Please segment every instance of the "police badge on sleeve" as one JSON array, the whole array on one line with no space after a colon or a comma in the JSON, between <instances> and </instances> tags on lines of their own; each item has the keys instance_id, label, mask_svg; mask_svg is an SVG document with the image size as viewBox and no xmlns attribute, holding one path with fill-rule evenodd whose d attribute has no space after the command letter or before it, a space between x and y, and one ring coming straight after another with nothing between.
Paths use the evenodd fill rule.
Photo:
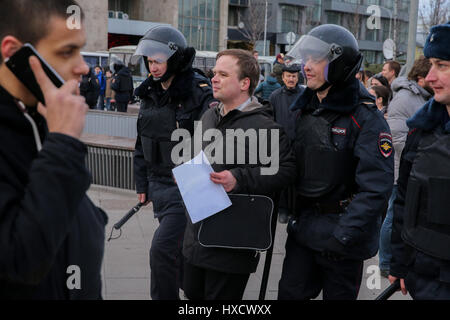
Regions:
<instances>
[{"instance_id":1,"label":"police badge on sleeve","mask_svg":"<svg viewBox=\"0 0 450 320\"><path fill-rule=\"evenodd\" d=\"M382 155L386 158L388 158L392 153L393 152L392 135L388 133L380 133L378 143L379 149Z\"/></svg>"}]
</instances>

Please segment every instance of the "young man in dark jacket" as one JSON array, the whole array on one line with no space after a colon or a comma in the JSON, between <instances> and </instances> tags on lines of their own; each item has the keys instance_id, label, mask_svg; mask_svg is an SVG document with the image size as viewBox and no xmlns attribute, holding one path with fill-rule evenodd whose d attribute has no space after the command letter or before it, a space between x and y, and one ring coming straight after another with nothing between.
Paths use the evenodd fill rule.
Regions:
<instances>
[{"instance_id":1,"label":"young man in dark jacket","mask_svg":"<svg viewBox=\"0 0 450 320\"><path fill-rule=\"evenodd\" d=\"M133 88L133 82L131 72L127 67L122 64L114 64L114 70L115 74L112 81L111 86L115 93L116 109L119 112L127 112L128 104L132 97L134 89Z\"/></svg>"},{"instance_id":2,"label":"young man in dark jacket","mask_svg":"<svg viewBox=\"0 0 450 320\"><path fill-rule=\"evenodd\" d=\"M304 64L302 66L307 79L307 87L295 103L293 110L298 110L294 146L298 172L296 217L289 221L286 253L279 285L279 299L313 299L323 290L323 299L356 299L362 278L364 260L377 254L382 214L386 207L393 183L393 162L392 140L387 123L374 104L373 98L355 77L363 59L354 36L345 28L335 25L322 25L313 29L306 35L302 37L288 54Z\"/></svg>"},{"instance_id":3,"label":"young man in dark jacket","mask_svg":"<svg viewBox=\"0 0 450 320\"><path fill-rule=\"evenodd\" d=\"M413 299L436 300L450 300L450 222L449 213L450 181L450 50L448 45L450 41L450 22L432 27L424 47L424 56L429 58L432 66L425 80L429 83L435 94L407 123L410 129L400 162L397 197L394 203L394 215L391 239L392 249L392 257L389 270L391 283L399 279L403 294L410 293Z\"/></svg>"},{"instance_id":4,"label":"young man in dark jacket","mask_svg":"<svg viewBox=\"0 0 450 320\"><path fill-rule=\"evenodd\" d=\"M143 58L151 75L136 89L135 94L142 100L137 125L138 134L134 153L134 167L138 197L141 203L148 203L152 200L154 213L160 224L154 235L150 250L151 287L149 292L153 300L178 300L182 279L183 256L181 252L186 220L181 197L170 170L174 167L171 157L172 149L175 143L171 141L172 133L178 128L188 130L192 135L194 130L194 121L199 120L202 114L214 100L208 79L193 71L192 64L195 54L195 49L187 46L187 42L181 32L171 26L161 26L150 29L141 40L136 50L135 57Z\"/></svg>"},{"instance_id":5,"label":"young man in dark jacket","mask_svg":"<svg viewBox=\"0 0 450 320\"><path fill-rule=\"evenodd\" d=\"M86 39L84 27L69 30L66 23L68 7L77 3L70 0L27 0L7 1L1 0L0 25L1 56L0 71L0 135L2 139L0 146L0 298L12 299L101 299L101 269L104 247L104 228L107 219L105 214L93 205L86 195L91 178L85 166L86 147L80 140L88 107L78 92L78 83L82 75L89 71L80 53ZM11 72L5 64L5 59L9 58L27 42L33 44L42 57L57 71L66 82L59 90L54 86L44 72L36 58L29 61L45 98L44 107Z\"/></svg>"},{"instance_id":6,"label":"young man in dark jacket","mask_svg":"<svg viewBox=\"0 0 450 320\"><path fill-rule=\"evenodd\" d=\"M255 164L246 159L242 164L229 163L224 159L212 164L214 171L211 175L212 182L223 186L226 192L258 194L272 196L295 179L295 162L289 147L289 142L280 125L275 123L252 94L259 80L259 65L248 51L234 49L220 52L217 57L212 81L214 97L222 103L206 111L201 120L203 130L217 129L225 137L231 130L255 131L258 138L257 145L261 148L261 143L269 143L263 137L265 132L271 137L276 133L275 147L265 146L271 155L277 157L277 162L263 165L259 156ZM259 252L248 249L211 248L202 246L198 239L199 223L193 224L188 217L184 240L183 251L186 261L185 265L184 292L189 299L221 300L226 299L242 299L245 288L250 274L256 271L259 259ZM250 154L254 147L248 140L243 144L234 141L230 145L225 138L223 157L232 151L234 155ZM204 145L205 152L209 158L213 149ZM268 174L264 174L264 169L273 170ZM220 145L220 139L214 143Z\"/></svg>"},{"instance_id":7,"label":"young man in dark jacket","mask_svg":"<svg viewBox=\"0 0 450 320\"><path fill-rule=\"evenodd\" d=\"M96 104L97 105L100 93L100 88L97 77L95 76L93 68L90 68L87 74L83 75L79 86L80 90L80 95L85 97L86 102L90 109L95 109Z\"/></svg>"}]
</instances>

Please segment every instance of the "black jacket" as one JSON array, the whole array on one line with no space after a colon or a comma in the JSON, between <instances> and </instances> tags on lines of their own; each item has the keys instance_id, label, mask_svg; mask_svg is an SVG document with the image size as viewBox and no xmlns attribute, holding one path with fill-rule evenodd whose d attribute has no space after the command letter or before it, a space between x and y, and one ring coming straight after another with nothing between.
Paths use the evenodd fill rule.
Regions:
<instances>
[{"instance_id":1,"label":"black jacket","mask_svg":"<svg viewBox=\"0 0 450 320\"><path fill-rule=\"evenodd\" d=\"M143 123L146 122L152 123L153 110L157 113L163 108L175 108L176 112L175 119L178 123L180 128L187 129L192 136L194 129L194 122L199 120L204 111L208 109L210 104L217 103L213 96L211 87L208 79L196 73L191 69L180 74L176 75L171 85L167 91L163 90L160 83L153 80L153 76L146 79L135 91L135 95L141 99L141 104L137 126L138 133L135 147L134 160L134 172L135 174L137 193L146 193L148 188L148 177L153 175L171 177L172 174L170 168L160 168L159 166L150 164L145 160L143 146L141 137L144 133L143 130L160 130L155 127L160 124L163 127L171 126L169 119L162 124L158 123L147 126L143 129Z\"/></svg>"},{"instance_id":2,"label":"black jacket","mask_svg":"<svg viewBox=\"0 0 450 320\"><path fill-rule=\"evenodd\" d=\"M38 153L31 125L24 116L8 93L0 86L0 135L3 139L0 148L0 298L29 299L101 299L101 267L104 249L104 229L107 219L105 213L94 206L86 195L90 182L90 174L85 166L86 146L78 140L62 134L53 133L47 134L45 120L35 112L35 108L29 108L29 113L34 119L44 142L42 150ZM81 273L81 289L68 289L66 282L73 273L69 267L78 266Z\"/></svg>"},{"instance_id":3,"label":"black jacket","mask_svg":"<svg viewBox=\"0 0 450 320\"><path fill-rule=\"evenodd\" d=\"M289 89L285 86L282 87L276 90L270 95L269 100L270 104L273 108L274 118L276 122L282 125L287 134L291 141L293 141L295 137L295 123L297 112L290 111L290 107L293 103L304 90L304 88L297 85L294 89Z\"/></svg>"},{"instance_id":4,"label":"black jacket","mask_svg":"<svg viewBox=\"0 0 450 320\"><path fill-rule=\"evenodd\" d=\"M337 117L330 126L328 134L335 149L345 151L350 155L353 171L345 177L351 181L351 189L342 191L343 187L339 185L320 198L307 198L299 197L297 201L299 218L295 227L297 241L317 251L329 251L336 252L343 256L356 259L368 259L378 252L379 234L383 212L386 210L388 200L392 190L394 181L393 170L394 165L392 145L384 146L388 152L383 153L383 139L390 138L390 130L384 118L373 103L373 99L357 79L352 79L349 83L331 87L330 91L320 104L314 92L308 88L301 94L293 106L294 111L299 110L298 122L300 121L303 113L308 112L314 98L319 108L331 112L335 112ZM313 209L314 203L329 203L345 200L341 193L351 193L352 201L341 213L315 214Z\"/></svg>"},{"instance_id":5,"label":"black jacket","mask_svg":"<svg viewBox=\"0 0 450 320\"><path fill-rule=\"evenodd\" d=\"M208 110L202 117L202 131L214 128L220 130L225 137L226 129L241 129L245 132L249 129L268 129L269 133L271 129L279 130L279 150L272 150L273 153L279 151L279 168L275 175L261 175L261 168L268 165L262 165L258 157L257 164L250 164L247 158L245 164L227 164L224 160L222 164L215 163L211 165L216 173L229 169L238 182L232 193L241 193L259 194L273 197L275 193L291 183L295 180L295 161L289 146L289 141L281 126L275 123L255 99L251 103L260 106L250 111L231 110L225 117L221 117L219 111L220 106ZM220 248L208 248L201 246L198 240L198 233L201 222L194 224L188 219L183 246L183 253L188 263L201 267L228 273L238 273L242 274L255 272L260 256L253 250L226 249ZM239 154L238 146L244 147L247 155L251 151L248 140L244 146L234 144L234 155Z\"/></svg>"},{"instance_id":6,"label":"black jacket","mask_svg":"<svg viewBox=\"0 0 450 320\"><path fill-rule=\"evenodd\" d=\"M82 76L82 79L80 85L80 94L85 97L87 103L90 108L91 106L91 108L97 104L98 99L100 92L100 86L97 80L97 78L93 70L91 69L88 74Z\"/></svg>"},{"instance_id":7,"label":"black jacket","mask_svg":"<svg viewBox=\"0 0 450 320\"><path fill-rule=\"evenodd\" d=\"M129 102L133 94L134 89L133 86L133 81L132 77L131 72L127 67L122 67L118 72L118 73L114 75L111 85L112 90L114 90L115 94L115 101L125 103Z\"/></svg>"}]
</instances>

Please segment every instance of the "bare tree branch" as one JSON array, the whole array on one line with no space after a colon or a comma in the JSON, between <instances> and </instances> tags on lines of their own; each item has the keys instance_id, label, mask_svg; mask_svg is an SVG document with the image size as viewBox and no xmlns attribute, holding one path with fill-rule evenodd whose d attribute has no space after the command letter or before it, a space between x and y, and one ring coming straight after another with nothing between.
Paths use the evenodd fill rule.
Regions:
<instances>
[{"instance_id":1,"label":"bare tree branch","mask_svg":"<svg viewBox=\"0 0 450 320\"><path fill-rule=\"evenodd\" d=\"M244 22L244 28L239 28L238 31L254 46L257 41L262 39L264 34L265 12L265 0L248 0L248 8L246 14L239 13L240 17L240 21ZM269 12L270 12L268 7L268 15L267 19L269 22L270 18ZM270 2L267 6L271 6Z\"/></svg>"},{"instance_id":2,"label":"bare tree branch","mask_svg":"<svg viewBox=\"0 0 450 320\"><path fill-rule=\"evenodd\" d=\"M421 6L419 10L419 14L421 22L423 26L424 32L428 34L432 26L444 23L448 21L450 17L450 0L422 0Z\"/></svg>"}]
</instances>

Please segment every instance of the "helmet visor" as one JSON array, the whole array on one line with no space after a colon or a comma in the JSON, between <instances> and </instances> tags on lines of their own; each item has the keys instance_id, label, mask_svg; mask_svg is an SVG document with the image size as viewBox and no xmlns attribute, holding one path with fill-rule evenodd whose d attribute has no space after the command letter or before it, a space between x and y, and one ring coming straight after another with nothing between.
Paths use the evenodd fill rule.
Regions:
<instances>
[{"instance_id":1,"label":"helmet visor","mask_svg":"<svg viewBox=\"0 0 450 320\"><path fill-rule=\"evenodd\" d=\"M171 43L168 44L153 40L145 39L141 39L137 47L135 52L130 61L132 64L136 64L139 62L140 58L145 56L160 63L164 63L176 52L178 48L175 44Z\"/></svg>"},{"instance_id":2,"label":"helmet visor","mask_svg":"<svg viewBox=\"0 0 450 320\"><path fill-rule=\"evenodd\" d=\"M342 55L343 51L342 47L334 43L328 43L317 38L313 36L307 35L303 35L299 40L294 46L286 55L286 60L288 61L288 65L297 64L306 64L310 60L317 62L325 60L331 62L337 58Z\"/></svg>"}]
</instances>

